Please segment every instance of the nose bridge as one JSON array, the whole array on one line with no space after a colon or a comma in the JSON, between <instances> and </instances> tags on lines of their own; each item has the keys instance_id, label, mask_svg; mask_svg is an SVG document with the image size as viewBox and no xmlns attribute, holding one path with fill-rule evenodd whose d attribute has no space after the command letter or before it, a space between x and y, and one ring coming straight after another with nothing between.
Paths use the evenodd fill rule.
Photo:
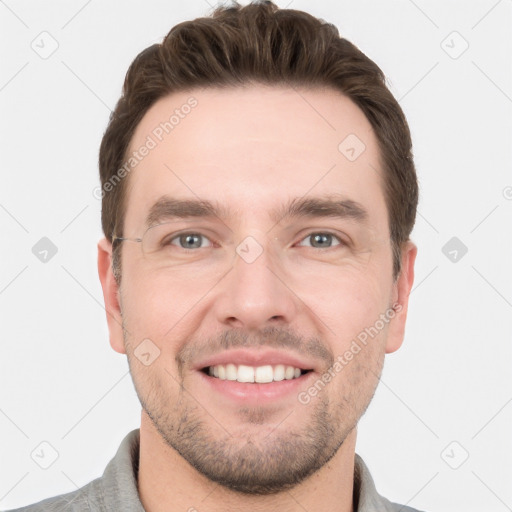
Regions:
<instances>
[{"instance_id":1,"label":"nose bridge","mask_svg":"<svg viewBox=\"0 0 512 512\"><path fill-rule=\"evenodd\" d=\"M296 306L293 294L283 283L283 269L278 255L274 253L270 239L264 235L258 236L258 240L253 236L246 237L237 247L232 269L226 277L225 282L216 298L216 305L218 321L249 329L261 329L269 322L278 320L285 323L290 322L296 310Z\"/></svg>"}]
</instances>

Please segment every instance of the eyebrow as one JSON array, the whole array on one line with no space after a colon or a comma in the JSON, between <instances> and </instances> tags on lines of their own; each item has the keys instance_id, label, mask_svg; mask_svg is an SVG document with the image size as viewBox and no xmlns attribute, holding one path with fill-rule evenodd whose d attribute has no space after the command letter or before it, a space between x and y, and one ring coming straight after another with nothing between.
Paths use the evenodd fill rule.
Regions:
<instances>
[{"instance_id":1,"label":"eyebrow","mask_svg":"<svg viewBox=\"0 0 512 512\"><path fill-rule=\"evenodd\" d=\"M167 196L163 196L156 202L152 206L146 218L146 225L150 227L163 221L170 220L174 218L201 218L226 217L228 213L227 209L217 202L213 202L205 200L177 199Z\"/></svg>"},{"instance_id":2,"label":"eyebrow","mask_svg":"<svg viewBox=\"0 0 512 512\"><path fill-rule=\"evenodd\" d=\"M328 196L304 198L298 197L291 200L285 205L271 211L270 216L275 223L287 218L299 218L303 217L312 218L334 218L354 220L363 224L367 222L369 215L366 209L358 202L344 198L337 194L332 194ZM163 196L153 204L146 218L146 225L149 227L168 220L194 218L212 218L227 219L234 214L239 217L240 211L233 212L228 208L217 201L212 201L196 199L179 199Z\"/></svg>"},{"instance_id":3,"label":"eyebrow","mask_svg":"<svg viewBox=\"0 0 512 512\"><path fill-rule=\"evenodd\" d=\"M272 219L276 222L286 218L313 217L324 218L329 217L343 219L349 219L364 223L368 221L369 215L366 209L358 202L340 197L339 195L331 194L330 196L324 197L300 198L295 198L286 205L272 213Z\"/></svg>"}]
</instances>

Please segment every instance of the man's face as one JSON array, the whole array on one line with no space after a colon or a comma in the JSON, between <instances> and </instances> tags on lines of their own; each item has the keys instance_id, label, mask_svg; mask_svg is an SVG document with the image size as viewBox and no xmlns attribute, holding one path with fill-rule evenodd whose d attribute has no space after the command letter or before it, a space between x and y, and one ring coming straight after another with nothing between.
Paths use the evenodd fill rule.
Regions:
<instances>
[{"instance_id":1,"label":"man's face","mask_svg":"<svg viewBox=\"0 0 512 512\"><path fill-rule=\"evenodd\" d=\"M141 120L130 146L130 152L148 144L148 137L156 143L129 176L123 237L141 238L149 226L165 223L167 227L151 227L143 244L125 241L122 248L122 282L119 292L119 311L110 307L119 322L109 320L112 347L128 356L132 377L142 406L165 442L208 478L243 493L273 493L296 484L326 464L355 427L375 392L385 353L398 349L402 340L408 293L416 248L409 249L409 277L392 281L392 254L377 141L364 114L347 98L332 90L310 90L254 86L249 88L196 90L174 94L157 102ZM209 201L218 211L205 216L195 207L175 201ZM178 108L183 115L168 134L160 127ZM192 96L198 103L193 109L182 108ZM396 301L401 302L401 313L390 310ZM271 382L238 382L253 379Z\"/></svg>"}]
</instances>

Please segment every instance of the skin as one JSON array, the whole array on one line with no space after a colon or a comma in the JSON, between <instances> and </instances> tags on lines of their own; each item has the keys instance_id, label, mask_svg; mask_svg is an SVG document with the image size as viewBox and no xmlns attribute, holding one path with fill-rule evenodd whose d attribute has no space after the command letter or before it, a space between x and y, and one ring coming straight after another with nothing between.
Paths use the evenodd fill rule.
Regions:
<instances>
[{"instance_id":1,"label":"skin","mask_svg":"<svg viewBox=\"0 0 512 512\"><path fill-rule=\"evenodd\" d=\"M123 237L142 237L145 218L152 204L165 194L175 198L218 200L232 212L216 220L180 220L175 230L196 230L219 243L187 254L177 245L172 248L173 267L145 257L138 242L123 241L121 287L115 281L111 266L112 245L104 238L98 243L98 268L104 296L112 348L127 355L135 387L142 404L138 485L143 506L150 512L187 510L352 511L353 473L357 423L373 396L386 354L397 350L402 344L417 247L410 241L402 249L402 273L393 281L392 256L377 140L366 117L352 101L332 89L299 89L255 85L237 89L200 89L173 94L158 101L143 117L132 139L130 150L138 149L159 123L193 96L199 103L130 173ZM269 347L299 356L312 367L299 390L307 390L324 374L336 358L346 352L357 335L376 322L394 304L399 306L392 319L306 404L300 403L296 393L245 405L208 386L194 366L209 355L244 346L257 353ZM334 218L271 219L270 212L295 197L326 197L335 191L364 206L368 214L366 224ZM367 149L352 163L337 148L348 134L356 134ZM236 247L249 235L261 246L262 254L250 264L236 254ZM145 338L159 348L161 354L146 367L133 352ZM329 249L315 247L309 234L329 232L349 241L349 246L339 245L335 237Z\"/></svg>"}]
</instances>

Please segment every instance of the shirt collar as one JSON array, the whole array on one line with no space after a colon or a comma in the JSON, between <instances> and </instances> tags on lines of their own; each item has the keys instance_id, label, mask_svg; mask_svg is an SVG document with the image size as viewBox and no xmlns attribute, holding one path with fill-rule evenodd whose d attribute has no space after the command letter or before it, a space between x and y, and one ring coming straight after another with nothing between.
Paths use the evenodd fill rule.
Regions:
<instances>
[{"instance_id":1,"label":"shirt collar","mask_svg":"<svg viewBox=\"0 0 512 512\"><path fill-rule=\"evenodd\" d=\"M122 441L115 456L108 464L99 483L101 487L100 494L106 510L124 512L145 512L139 497L137 486L137 480L139 461L140 429L136 429L128 433ZM392 503L378 494L369 470L361 457L355 453L354 487L353 498L355 512L392 512L396 510Z\"/></svg>"}]
</instances>

